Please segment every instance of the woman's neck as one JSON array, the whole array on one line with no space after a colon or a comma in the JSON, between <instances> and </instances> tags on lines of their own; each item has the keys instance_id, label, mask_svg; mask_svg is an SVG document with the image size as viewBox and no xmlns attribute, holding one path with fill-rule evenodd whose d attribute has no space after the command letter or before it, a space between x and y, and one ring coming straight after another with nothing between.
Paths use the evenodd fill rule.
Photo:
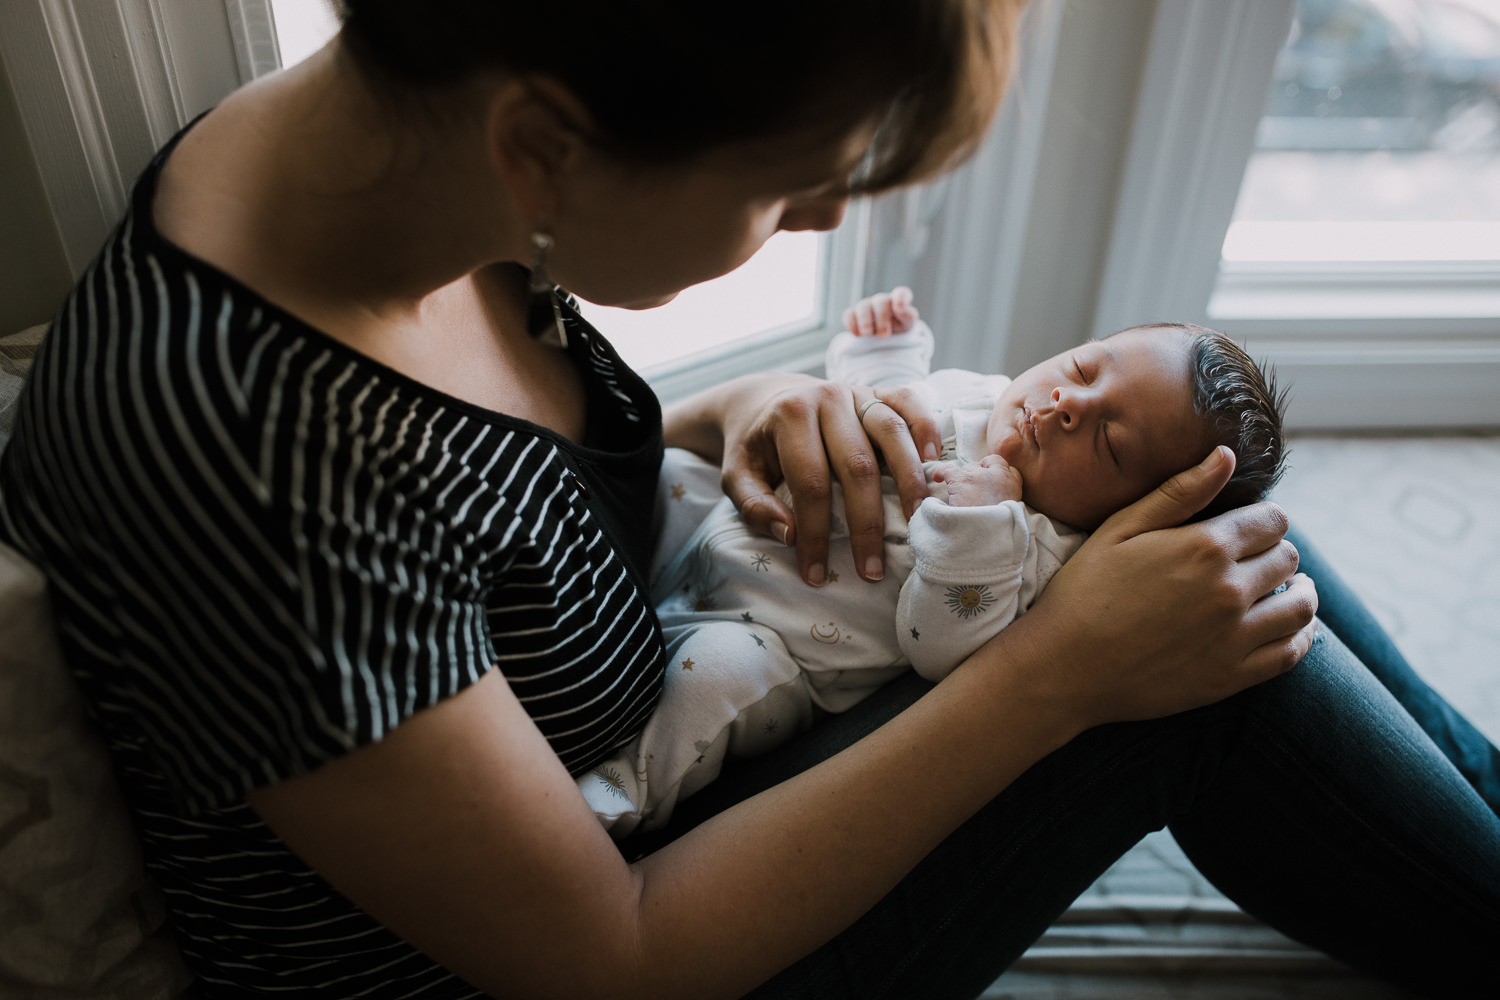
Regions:
<instances>
[{"instance_id":1,"label":"woman's neck","mask_svg":"<svg viewBox=\"0 0 1500 1000\"><path fill-rule=\"evenodd\" d=\"M422 118L383 103L335 42L299 65L237 91L184 138L164 170L154 214L163 234L309 319L329 310L362 310L372 318L398 322L415 311L426 296L489 264L519 256L508 248L525 246L525 235L510 216L505 195L486 158L479 118L462 105L473 96L455 91L455 106Z\"/></svg>"}]
</instances>

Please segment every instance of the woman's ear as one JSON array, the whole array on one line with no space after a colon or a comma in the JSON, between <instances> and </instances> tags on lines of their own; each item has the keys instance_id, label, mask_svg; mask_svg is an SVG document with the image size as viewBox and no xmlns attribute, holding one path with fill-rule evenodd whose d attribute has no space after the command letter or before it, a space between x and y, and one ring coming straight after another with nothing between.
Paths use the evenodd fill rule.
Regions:
<instances>
[{"instance_id":1,"label":"woman's ear","mask_svg":"<svg viewBox=\"0 0 1500 1000\"><path fill-rule=\"evenodd\" d=\"M591 119L586 109L568 89L549 77L517 76L502 81L489 102L486 123L486 144L491 163L509 192L520 219L532 228L543 225L554 216L563 197L562 191L582 161L588 148Z\"/></svg>"}]
</instances>

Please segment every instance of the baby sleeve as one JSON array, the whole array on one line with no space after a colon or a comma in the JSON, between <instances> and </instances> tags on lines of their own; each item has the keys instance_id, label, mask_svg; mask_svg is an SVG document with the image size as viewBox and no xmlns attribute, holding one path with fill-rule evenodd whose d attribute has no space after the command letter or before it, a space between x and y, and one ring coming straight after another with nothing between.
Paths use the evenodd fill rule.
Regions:
<instances>
[{"instance_id":1,"label":"baby sleeve","mask_svg":"<svg viewBox=\"0 0 1500 1000\"><path fill-rule=\"evenodd\" d=\"M927 498L920 505L908 524L915 567L901 589L896 618L898 644L919 674L932 681L941 680L961 661L1017 617L1024 566L1032 538L1026 510L1019 501L1006 501L992 506L952 507L936 498Z\"/></svg>"},{"instance_id":2,"label":"baby sleeve","mask_svg":"<svg viewBox=\"0 0 1500 1000\"><path fill-rule=\"evenodd\" d=\"M846 330L832 337L825 356L825 371L830 380L852 384L878 387L904 385L921 380L929 374L934 347L934 335L925 322L919 321L911 331L886 337L857 337Z\"/></svg>"}]
</instances>

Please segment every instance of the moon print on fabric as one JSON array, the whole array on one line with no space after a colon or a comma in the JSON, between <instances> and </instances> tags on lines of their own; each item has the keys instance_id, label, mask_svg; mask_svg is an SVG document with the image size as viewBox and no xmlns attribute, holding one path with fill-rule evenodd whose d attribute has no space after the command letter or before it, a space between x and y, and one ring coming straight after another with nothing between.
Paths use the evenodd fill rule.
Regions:
<instances>
[{"instance_id":1,"label":"moon print on fabric","mask_svg":"<svg viewBox=\"0 0 1500 1000\"><path fill-rule=\"evenodd\" d=\"M815 623L810 628L810 636L817 642L831 645L838 644L842 636L842 632L834 622L829 622L826 627L821 627Z\"/></svg>"}]
</instances>

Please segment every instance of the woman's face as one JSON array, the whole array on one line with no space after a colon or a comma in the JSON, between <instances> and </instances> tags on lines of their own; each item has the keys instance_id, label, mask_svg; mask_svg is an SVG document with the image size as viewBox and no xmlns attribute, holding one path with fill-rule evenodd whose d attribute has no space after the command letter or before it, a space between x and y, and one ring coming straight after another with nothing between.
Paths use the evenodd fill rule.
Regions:
<instances>
[{"instance_id":1,"label":"woman's face","mask_svg":"<svg viewBox=\"0 0 1500 1000\"><path fill-rule=\"evenodd\" d=\"M831 230L841 222L849 201L849 178L870 144L873 130L864 127L841 137L816 141L771 140L721 147L679 164L648 167L623 166L595 153L564 192L552 227L555 244L547 266L557 284L589 301L604 305L647 308L665 303L686 287L723 275L742 264L779 230Z\"/></svg>"}]
</instances>

